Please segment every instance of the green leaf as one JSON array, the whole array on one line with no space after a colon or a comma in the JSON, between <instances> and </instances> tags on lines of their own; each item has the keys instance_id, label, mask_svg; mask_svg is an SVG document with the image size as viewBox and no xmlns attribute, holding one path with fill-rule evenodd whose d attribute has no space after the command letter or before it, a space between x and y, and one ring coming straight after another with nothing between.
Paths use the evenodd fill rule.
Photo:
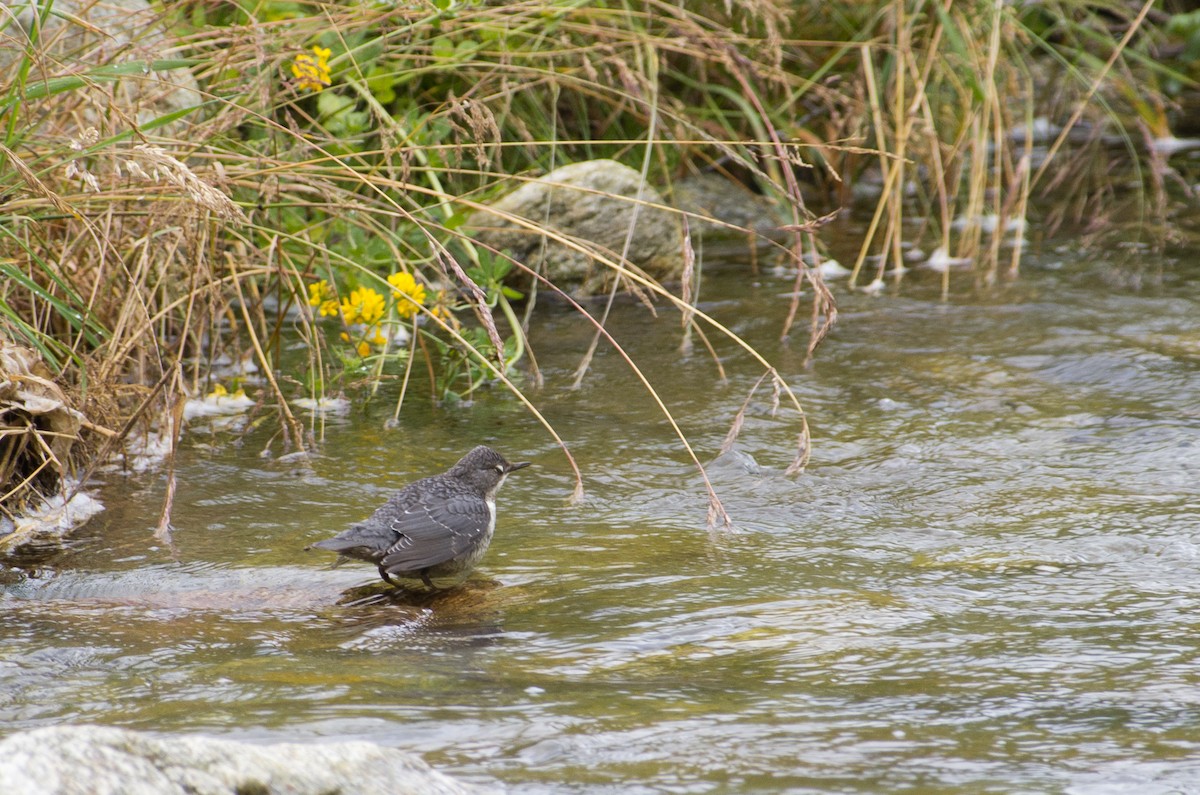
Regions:
<instances>
[{"instance_id":1,"label":"green leaf","mask_svg":"<svg viewBox=\"0 0 1200 795\"><path fill-rule=\"evenodd\" d=\"M323 91L318 94L317 101L318 110L323 117L331 117L350 109L355 105L355 101L351 98L340 95L335 92L327 91Z\"/></svg>"},{"instance_id":2,"label":"green leaf","mask_svg":"<svg viewBox=\"0 0 1200 795\"><path fill-rule=\"evenodd\" d=\"M53 78L26 83L20 93L14 85L7 98L0 100L0 111L7 110L20 103L52 96L85 87L97 82L114 82L125 76L134 75L144 75L152 71L167 71L194 66L197 62L192 60L178 59L169 59L149 62L141 61L128 62L116 65L101 66L80 74Z\"/></svg>"},{"instance_id":3,"label":"green leaf","mask_svg":"<svg viewBox=\"0 0 1200 795\"><path fill-rule=\"evenodd\" d=\"M456 60L461 61L468 61L472 59L479 48L479 42L471 39L466 39L460 41L455 49Z\"/></svg>"},{"instance_id":4,"label":"green leaf","mask_svg":"<svg viewBox=\"0 0 1200 795\"><path fill-rule=\"evenodd\" d=\"M397 97L394 87L397 81L395 71L374 68L368 76L366 82L367 87L378 102L383 105L387 105L393 102Z\"/></svg>"},{"instance_id":5,"label":"green leaf","mask_svg":"<svg viewBox=\"0 0 1200 795\"><path fill-rule=\"evenodd\" d=\"M436 59L445 61L453 58L457 49L451 40L444 36L439 36L432 41L431 46L431 52Z\"/></svg>"}]
</instances>

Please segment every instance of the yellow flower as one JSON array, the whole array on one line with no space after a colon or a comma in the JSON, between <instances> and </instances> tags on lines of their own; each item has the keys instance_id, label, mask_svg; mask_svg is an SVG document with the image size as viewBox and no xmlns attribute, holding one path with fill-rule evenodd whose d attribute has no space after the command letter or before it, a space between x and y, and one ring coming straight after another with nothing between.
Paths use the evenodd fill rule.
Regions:
<instances>
[{"instance_id":1,"label":"yellow flower","mask_svg":"<svg viewBox=\"0 0 1200 795\"><path fill-rule=\"evenodd\" d=\"M365 358L371 354L372 350L372 346L381 347L387 343L387 338L383 335L380 326L372 326L367 331L365 335L352 345L360 357ZM343 341L347 342L351 342L351 338L348 333L342 332L340 336Z\"/></svg>"},{"instance_id":2,"label":"yellow flower","mask_svg":"<svg viewBox=\"0 0 1200 795\"><path fill-rule=\"evenodd\" d=\"M332 288L325 279L315 283L310 284L308 288L309 292L308 302L310 306L318 307L319 317L335 316L340 308L339 302L333 294Z\"/></svg>"},{"instance_id":3,"label":"yellow flower","mask_svg":"<svg viewBox=\"0 0 1200 795\"><path fill-rule=\"evenodd\" d=\"M316 307L320 305L330 297L331 289L329 284L325 279L312 283L308 287L309 296L308 301L310 306Z\"/></svg>"},{"instance_id":4,"label":"yellow flower","mask_svg":"<svg viewBox=\"0 0 1200 795\"><path fill-rule=\"evenodd\" d=\"M348 298L344 299L341 304L341 311L345 322L349 325L360 323L371 325L376 323L383 317L386 307L385 297L371 288L361 287L353 290Z\"/></svg>"},{"instance_id":5,"label":"yellow flower","mask_svg":"<svg viewBox=\"0 0 1200 795\"><path fill-rule=\"evenodd\" d=\"M354 324L358 319L358 307L352 302L350 298L344 298L341 303L341 311L344 321L348 324Z\"/></svg>"},{"instance_id":6,"label":"yellow flower","mask_svg":"<svg viewBox=\"0 0 1200 795\"><path fill-rule=\"evenodd\" d=\"M238 387L232 394L222 383L215 383L212 390L206 395L204 399L219 403L223 398L238 399L246 398L244 388Z\"/></svg>"},{"instance_id":7,"label":"yellow flower","mask_svg":"<svg viewBox=\"0 0 1200 795\"><path fill-rule=\"evenodd\" d=\"M383 295L371 288L360 288L361 298L361 304L360 315L363 323L369 325L377 323L384 316L386 309L386 300Z\"/></svg>"},{"instance_id":8,"label":"yellow flower","mask_svg":"<svg viewBox=\"0 0 1200 795\"><path fill-rule=\"evenodd\" d=\"M453 318L453 314L449 304L449 298L445 290L439 290L436 295L433 304L430 308L430 314L433 318L448 321Z\"/></svg>"},{"instance_id":9,"label":"yellow flower","mask_svg":"<svg viewBox=\"0 0 1200 795\"><path fill-rule=\"evenodd\" d=\"M401 318L407 318L416 315L426 300L426 295L424 286L416 282L415 278L408 272L398 272L389 276L388 281L393 287L393 296L397 301L397 312Z\"/></svg>"},{"instance_id":10,"label":"yellow flower","mask_svg":"<svg viewBox=\"0 0 1200 795\"><path fill-rule=\"evenodd\" d=\"M328 61L332 50L316 46L312 46L312 56L305 51L296 55L291 66L292 75L297 79L297 88L317 92L331 85L331 79Z\"/></svg>"}]
</instances>

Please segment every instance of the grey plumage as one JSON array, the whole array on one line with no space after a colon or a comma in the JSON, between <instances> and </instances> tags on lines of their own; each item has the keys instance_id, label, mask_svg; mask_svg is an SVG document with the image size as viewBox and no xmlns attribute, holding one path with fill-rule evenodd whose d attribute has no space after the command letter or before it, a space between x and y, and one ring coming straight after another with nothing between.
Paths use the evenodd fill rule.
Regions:
<instances>
[{"instance_id":1,"label":"grey plumage","mask_svg":"<svg viewBox=\"0 0 1200 795\"><path fill-rule=\"evenodd\" d=\"M510 472L529 466L528 462L510 463L489 447L481 445L473 449L445 473L419 480L401 489L367 519L351 526L335 537L314 543L309 547L334 551L346 557L377 563L381 578L394 585L393 577L418 577L429 587L434 587L430 577L461 576L472 569L484 555L495 530L495 495Z\"/></svg>"}]
</instances>

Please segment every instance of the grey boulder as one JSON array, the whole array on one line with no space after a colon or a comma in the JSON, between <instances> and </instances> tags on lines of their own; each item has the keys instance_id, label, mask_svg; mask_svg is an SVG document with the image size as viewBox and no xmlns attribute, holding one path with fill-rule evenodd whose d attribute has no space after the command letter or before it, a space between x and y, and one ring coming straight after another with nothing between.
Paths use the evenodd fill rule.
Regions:
<instances>
[{"instance_id":1,"label":"grey boulder","mask_svg":"<svg viewBox=\"0 0 1200 795\"><path fill-rule=\"evenodd\" d=\"M0 46L0 69L14 70L25 49L36 53L28 80L31 85L76 71L86 74L97 66L125 64L134 60L149 63L175 57L174 43L169 33L170 14L144 0L55 0L41 30L35 32L36 24L50 3L45 0L0 0L0 19L17 21L4 29L5 46ZM142 126L170 113L194 108L202 102L197 80L186 68L158 72L150 70L124 74L111 88L103 81L90 84L89 89L73 92L76 102L69 107L78 114L85 126L100 126L104 135L124 129L123 118L132 117ZM179 133L186 119L178 119L157 131ZM111 119L118 125L116 130L103 126Z\"/></svg>"},{"instance_id":2,"label":"grey boulder","mask_svg":"<svg viewBox=\"0 0 1200 795\"><path fill-rule=\"evenodd\" d=\"M614 270L596 258L591 251L619 263L631 225L633 230L626 256L627 262L657 281L677 280L683 269L683 236L678 212L661 208L664 199L654 188L644 183L640 172L612 160L602 159L572 163L528 182L490 205L492 211L478 211L468 223L474 237L485 245L506 252L515 259L540 272L558 286L579 296L602 292L612 281ZM570 246L532 228L533 224L550 230L555 234L573 242ZM522 218L529 226L510 217Z\"/></svg>"},{"instance_id":3,"label":"grey boulder","mask_svg":"<svg viewBox=\"0 0 1200 795\"><path fill-rule=\"evenodd\" d=\"M339 793L359 795L459 795L483 791L436 772L416 756L367 742L255 745L194 735L161 737L119 728L87 726L60 726L20 732L0 741L0 791L6 795L323 795Z\"/></svg>"}]
</instances>

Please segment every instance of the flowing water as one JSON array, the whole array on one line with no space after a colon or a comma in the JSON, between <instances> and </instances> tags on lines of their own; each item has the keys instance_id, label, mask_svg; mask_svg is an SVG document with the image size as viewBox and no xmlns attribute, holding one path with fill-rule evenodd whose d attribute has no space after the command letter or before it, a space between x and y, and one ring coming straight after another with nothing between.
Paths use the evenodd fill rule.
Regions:
<instances>
[{"instance_id":1,"label":"flowing water","mask_svg":"<svg viewBox=\"0 0 1200 795\"><path fill-rule=\"evenodd\" d=\"M1066 251L1029 256L1019 281L984 288L957 274L950 299L941 300L938 275L916 271L877 297L838 290L842 321L806 370L801 339L778 341L792 279L734 263L706 272L701 307L755 344L782 371L810 414L813 461L799 478L783 476L795 449L797 423L764 393L749 403L736 454L709 469L736 528L709 532L702 482L662 415L613 351L602 349L582 390L567 389L590 332L566 310L543 306L530 333L547 386L534 397L577 456L588 491L573 507L571 468L541 427L505 392L484 393L470 408L432 410L410 400L398 429L385 428L395 393L322 424L325 443L311 465L264 456L270 426L240 434L192 425L180 457L173 549L152 537L163 497L163 475L107 476L99 496L108 507L66 548L0 589L0 732L76 721L265 741L365 739L412 751L460 778L531 793L937 792L1200 793L1200 270L1177 262L1166 272L1091 260ZM442 469L481 441L534 466L511 477L501 493L498 534L481 567L462 589L432 596L397 595L361 563L329 569L330 556L302 547L365 516L398 485ZM611 328L649 375L701 456L711 459L760 371L718 339L727 382L702 351L680 357L678 315L667 309L656 319L633 303L616 307Z\"/></svg>"}]
</instances>

